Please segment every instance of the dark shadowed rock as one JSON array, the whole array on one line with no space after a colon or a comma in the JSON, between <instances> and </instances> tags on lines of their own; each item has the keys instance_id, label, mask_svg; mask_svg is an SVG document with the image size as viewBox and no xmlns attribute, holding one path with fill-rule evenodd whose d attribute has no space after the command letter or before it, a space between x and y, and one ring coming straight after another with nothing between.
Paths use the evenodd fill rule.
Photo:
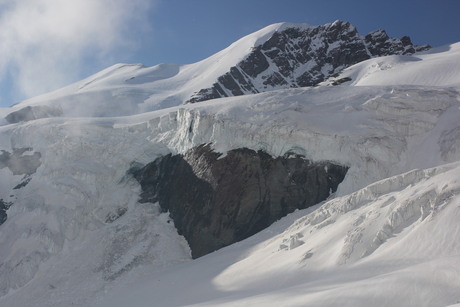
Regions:
<instances>
[{"instance_id":1,"label":"dark shadowed rock","mask_svg":"<svg viewBox=\"0 0 460 307\"><path fill-rule=\"evenodd\" d=\"M6 212L12 204L13 203L7 202L6 202L2 199L0 199L0 225L2 225L7 219L7 214Z\"/></svg>"},{"instance_id":2,"label":"dark shadowed rock","mask_svg":"<svg viewBox=\"0 0 460 307\"><path fill-rule=\"evenodd\" d=\"M374 56L382 56L398 54L411 54L415 52L427 50L432 47L427 45L421 46L416 46L412 44L410 37L404 35L401 39L390 38L384 30L378 30L365 35L365 42L370 53Z\"/></svg>"},{"instance_id":3,"label":"dark shadowed rock","mask_svg":"<svg viewBox=\"0 0 460 307\"><path fill-rule=\"evenodd\" d=\"M337 22L315 27L305 27L293 25L275 32L271 37L262 44L254 47L248 55L228 72L218 78L212 87L199 90L187 101L191 103L224 97L258 93L283 88L291 88L309 86L314 86L347 67L373 57L397 54L409 54L431 48L428 46L414 46L409 37L405 36L400 39L389 37L385 31L381 30L372 32L363 37L358 32L356 28L348 22L336 21Z\"/></svg>"},{"instance_id":4,"label":"dark shadowed rock","mask_svg":"<svg viewBox=\"0 0 460 307\"><path fill-rule=\"evenodd\" d=\"M169 211L179 232L187 239L192 251L192 256L196 258L248 237L267 227L275 221L297 209L307 208L328 198L331 193L336 191L338 185L343 180L348 168L327 162L313 163L299 156L274 158L262 151L257 152L246 148L231 150L224 156L211 150L210 146L202 145L189 151L184 155L166 155L141 168L132 169L131 172L142 186L141 202L159 202L163 211Z\"/></svg>"}]
</instances>

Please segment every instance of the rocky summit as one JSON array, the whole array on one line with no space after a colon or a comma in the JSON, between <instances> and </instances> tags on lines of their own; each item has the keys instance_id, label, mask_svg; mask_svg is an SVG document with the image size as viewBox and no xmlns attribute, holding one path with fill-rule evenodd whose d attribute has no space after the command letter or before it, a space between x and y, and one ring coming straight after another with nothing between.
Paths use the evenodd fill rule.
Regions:
<instances>
[{"instance_id":1,"label":"rocky summit","mask_svg":"<svg viewBox=\"0 0 460 307\"><path fill-rule=\"evenodd\" d=\"M335 22L318 26L311 26L296 24L284 24L263 43L254 47L250 53L240 62L223 75L218 77L212 87L199 90L187 101L193 103L218 98L256 93L279 89L314 86L352 65L371 58L389 55L405 55L429 49L429 45L418 46L412 44L411 39L407 36L400 38L390 38L384 30L378 30L363 36L359 34L355 26L348 22L336 21Z\"/></svg>"}]
</instances>

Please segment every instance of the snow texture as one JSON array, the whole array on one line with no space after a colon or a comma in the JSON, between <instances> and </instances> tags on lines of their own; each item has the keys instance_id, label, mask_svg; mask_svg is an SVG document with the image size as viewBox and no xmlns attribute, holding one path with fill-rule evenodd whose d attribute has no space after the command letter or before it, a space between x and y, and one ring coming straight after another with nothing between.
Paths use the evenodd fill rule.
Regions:
<instances>
[{"instance_id":1,"label":"snow texture","mask_svg":"<svg viewBox=\"0 0 460 307\"><path fill-rule=\"evenodd\" d=\"M341 74L353 80L340 85L283 90L181 106L182 99L230 67L268 34L282 26L278 24L259 31L202 62L183 66L164 64L148 68L141 65L116 65L66 88L0 110L2 117L29 106L47 106L61 111L16 124L0 121L0 199L13 204L6 212L8 217L0 227L0 306L91 306L429 306L446 306L460 303L460 163L460 66L459 44L411 56L372 59L349 68ZM195 146L209 143L219 153L242 147L264 150L275 157L289 153L301 154L313 161L331 161L350 167L346 177L333 198L314 207L294 212L253 237L192 261L186 241L179 236L167 214L160 212L158 204L138 203L140 186L125 172L135 164L143 165L166 153L184 153ZM33 160L33 170L15 172L7 160L14 153L18 159Z\"/></svg>"}]
</instances>

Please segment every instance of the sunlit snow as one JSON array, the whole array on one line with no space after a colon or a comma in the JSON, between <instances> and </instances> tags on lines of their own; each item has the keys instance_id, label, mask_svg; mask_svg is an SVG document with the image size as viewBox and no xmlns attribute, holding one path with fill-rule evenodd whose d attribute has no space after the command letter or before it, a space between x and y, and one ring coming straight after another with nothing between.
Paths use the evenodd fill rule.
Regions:
<instances>
[{"instance_id":1,"label":"sunlit snow","mask_svg":"<svg viewBox=\"0 0 460 307\"><path fill-rule=\"evenodd\" d=\"M24 188L13 189L27 179L26 175L14 175L7 165L0 164L0 198L14 203L8 210L8 219L0 227L0 306L7 306L405 306L444 306L458 304L460 299L460 52L457 44L410 56L392 56L368 60L346 69L338 78L348 77L352 80L336 87L327 82L318 87L283 90L183 105L182 101L196 90L207 86L271 33L283 25L277 24L244 38L223 51L201 62L183 66L164 64L153 67L119 64L63 89L0 110L1 117L28 106L47 106L61 110L61 115L10 124L4 118L0 122L0 150L11 153L16 149L29 148L24 154L40 153L40 165ZM145 164L166 153L183 153L192 147L209 142L219 153L242 147L264 150L275 157L293 151L313 161L331 161L350 167L346 177L333 198L314 207L294 212L253 237L192 261L186 240L178 235L167 214L161 213L158 204L138 204L140 186L125 172L135 163Z\"/></svg>"}]
</instances>

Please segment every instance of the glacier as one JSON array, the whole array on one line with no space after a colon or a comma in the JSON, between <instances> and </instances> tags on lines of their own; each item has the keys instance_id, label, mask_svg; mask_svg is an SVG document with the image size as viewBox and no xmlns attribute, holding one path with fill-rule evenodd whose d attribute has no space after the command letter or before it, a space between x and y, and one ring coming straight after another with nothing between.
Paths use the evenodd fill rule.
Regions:
<instances>
[{"instance_id":1,"label":"glacier","mask_svg":"<svg viewBox=\"0 0 460 307\"><path fill-rule=\"evenodd\" d=\"M251 95L223 98L192 104L180 104L197 86L183 85L184 94L167 99L179 86L173 79L187 69L196 74L200 71L212 72L214 60L204 60L201 67L168 65L146 68L141 65L118 65L63 89L0 110L1 118L28 106L47 106L61 111L14 123L0 121L0 149L4 155L15 153L27 159L39 157L40 165L32 172L15 172L0 159L0 199L12 205L6 210L7 218L0 226L0 306L186 306L332 306L341 305L444 306L459 303L460 210L460 96L459 43L446 47L405 56L387 56L364 61L348 68L337 79L348 77L352 80L333 87L329 81L312 88L283 89ZM182 154L201 144L210 144L214 150L223 154L238 147L262 150L275 157L294 152L314 161L330 161L350 168L334 197L313 207L296 211L256 235L193 261L187 242L179 235L167 213L162 213L158 204L139 203L140 185L126 173L133 163L144 165L165 154ZM252 36L246 46L227 52L239 60L255 42L260 44L273 29L269 28ZM148 97L160 97L162 102L152 107ZM189 82L201 82L198 76Z\"/></svg>"}]
</instances>

